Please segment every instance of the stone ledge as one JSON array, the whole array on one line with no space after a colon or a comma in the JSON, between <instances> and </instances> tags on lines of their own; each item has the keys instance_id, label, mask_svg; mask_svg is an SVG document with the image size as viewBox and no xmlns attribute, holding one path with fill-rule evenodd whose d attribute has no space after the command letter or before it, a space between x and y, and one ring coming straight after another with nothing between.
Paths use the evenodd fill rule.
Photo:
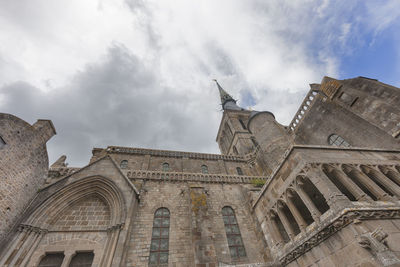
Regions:
<instances>
[{"instance_id":1,"label":"stone ledge","mask_svg":"<svg viewBox=\"0 0 400 267\"><path fill-rule=\"evenodd\" d=\"M150 171L144 171L139 170L135 171L128 171L126 175L128 178L133 179L159 180L170 181L180 181L184 182L189 181L201 182L212 183L238 183L251 184L253 180L266 180L266 177L258 176L243 176L235 175L213 174L185 173L181 172L172 172Z\"/></svg>"},{"instance_id":2,"label":"stone ledge","mask_svg":"<svg viewBox=\"0 0 400 267\"><path fill-rule=\"evenodd\" d=\"M133 154L146 155L161 156L168 157L183 158L183 157L195 159L218 160L222 160L237 161L243 162L247 161L243 157L226 155L214 154L201 153L189 152L178 151L160 150L140 148L123 147L115 146L108 146L106 150L107 153L114 153Z\"/></svg>"}]
</instances>

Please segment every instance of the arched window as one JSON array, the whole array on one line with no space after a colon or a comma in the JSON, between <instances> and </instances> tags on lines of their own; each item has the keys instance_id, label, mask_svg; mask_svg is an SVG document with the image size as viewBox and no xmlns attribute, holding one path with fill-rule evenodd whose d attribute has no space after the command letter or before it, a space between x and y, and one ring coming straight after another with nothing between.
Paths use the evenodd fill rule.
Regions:
<instances>
[{"instance_id":1,"label":"arched window","mask_svg":"<svg viewBox=\"0 0 400 267\"><path fill-rule=\"evenodd\" d=\"M243 175L242 169L239 167L237 167L236 169L237 171L238 176L239 175Z\"/></svg>"},{"instance_id":2,"label":"arched window","mask_svg":"<svg viewBox=\"0 0 400 267\"><path fill-rule=\"evenodd\" d=\"M201 168L202 173L204 174L208 174L209 172L208 171L208 167L206 165L202 165Z\"/></svg>"},{"instance_id":3,"label":"arched window","mask_svg":"<svg viewBox=\"0 0 400 267\"><path fill-rule=\"evenodd\" d=\"M150 248L149 265L153 265L164 264L168 263L169 243L169 235L170 217L170 213L168 209L164 208L159 208L155 213L154 217L152 235L151 243Z\"/></svg>"},{"instance_id":4,"label":"arched window","mask_svg":"<svg viewBox=\"0 0 400 267\"><path fill-rule=\"evenodd\" d=\"M168 163L163 163L162 168L163 171L169 171L170 169L170 167Z\"/></svg>"},{"instance_id":5,"label":"arched window","mask_svg":"<svg viewBox=\"0 0 400 267\"><path fill-rule=\"evenodd\" d=\"M126 160L122 160L120 163L120 168L123 169L127 168L128 164L128 161Z\"/></svg>"},{"instance_id":6,"label":"arched window","mask_svg":"<svg viewBox=\"0 0 400 267\"><path fill-rule=\"evenodd\" d=\"M72 259L69 265L69 267L91 267L93 262L94 257L94 253L92 252L78 252Z\"/></svg>"},{"instance_id":7,"label":"arched window","mask_svg":"<svg viewBox=\"0 0 400 267\"><path fill-rule=\"evenodd\" d=\"M237 221L235 215L234 210L230 207L227 206L222 209L222 215L225 227L226 234L231 257L233 259L237 259L241 258L246 257L246 252L243 244L242 239Z\"/></svg>"},{"instance_id":8,"label":"arched window","mask_svg":"<svg viewBox=\"0 0 400 267\"><path fill-rule=\"evenodd\" d=\"M60 252L61 253L56 253L46 254L44 258L43 257L39 264L38 267L59 267L62 265L64 258L64 253Z\"/></svg>"},{"instance_id":9,"label":"arched window","mask_svg":"<svg viewBox=\"0 0 400 267\"><path fill-rule=\"evenodd\" d=\"M328 141L329 145L340 147L349 147L350 145L349 143L340 136L336 134L332 134L328 137Z\"/></svg>"}]
</instances>

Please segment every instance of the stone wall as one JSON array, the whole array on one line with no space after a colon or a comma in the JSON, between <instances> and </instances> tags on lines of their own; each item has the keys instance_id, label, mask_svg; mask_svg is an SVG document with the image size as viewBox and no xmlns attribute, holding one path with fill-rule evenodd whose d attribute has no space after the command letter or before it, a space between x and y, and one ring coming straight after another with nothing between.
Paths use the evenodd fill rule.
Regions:
<instances>
[{"instance_id":1,"label":"stone wall","mask_svg":"<svg viewBox=\"0 0 400 267\"><path fill-rule=\"evenodd\" d=\"M12 227L19 219L27 205L44 182L47 175L48 163L48 158L46 148L46 141L56 133L50 121L46 121L40 120L32 126L26 122L12 115L0 113L0 135L6 144L0 148L0 244Z\"/></svg>"},{"instance_id":2,"label":"stone wall","mask_svg":"<svg viewBox=\"0 0 400 267\"><path fill-rule=\"evenodd\" d=\"M264 262L265 250L263 242L257 235L258 231L249 211L247 191L246 187L241 185L235 185L171 182L160 182L146 181L142 187L141 200L138 211L134 219L127 259L125 266L147 266L149 260L150 246L154 213L160 207L168 208L171 214L169 250L169 266L218 266L218 262L229 263L235 262L230 255L221 211L224 206L230 206L234 209L246 251L247 256L235 263L246 262Z\"/></svg>"}]
</instances>

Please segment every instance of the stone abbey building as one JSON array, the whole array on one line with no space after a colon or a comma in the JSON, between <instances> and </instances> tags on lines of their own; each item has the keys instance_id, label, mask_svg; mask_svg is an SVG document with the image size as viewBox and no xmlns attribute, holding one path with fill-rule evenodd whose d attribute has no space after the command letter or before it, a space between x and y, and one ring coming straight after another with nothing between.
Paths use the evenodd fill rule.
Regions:
<instances>
[{"instance_id":1,"label":"stone abbey building","mask_svg":"<svg viewBox=\"0 0 400 267\"><path fill-rule=\"evenodd\" d=\"M67 167L64 155L48 168L46 143L56 132L51 121L39 119L33 126L12 115L0 113L0 266L168 266L179 267L254 266L400 266L400 89L372 79L361 77L339 81L325 76L320 84L313 84L291 123L287 127L278 123L271 112L246 110L236 105L236 101L218 85L222 101L223 113L216 139L222 154L210 154L111 146L93 149L93 155L87 166L80 168Z\"/></svg>"}]
</instances>

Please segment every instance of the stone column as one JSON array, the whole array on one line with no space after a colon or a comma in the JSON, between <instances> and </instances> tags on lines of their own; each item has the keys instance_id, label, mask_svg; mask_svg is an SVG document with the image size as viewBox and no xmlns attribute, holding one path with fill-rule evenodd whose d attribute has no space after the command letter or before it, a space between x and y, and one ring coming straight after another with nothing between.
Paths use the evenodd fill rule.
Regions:
<instances>
[{"instance_id":1,"label":"stone column","mask_svg":"<svg viewBox=\"0 0 400 267\"><path fill-rule=\"evenodd\" d=\"M27 230L27 237L24 241L21 247L20 247L10 263L9 264L8 266L19 266L21 261L23 260L23 257L27 248L30 248L32 242L36 235L35 232L32 231L32 227Z\"/></svg>"},{"instance_id":2,"label":"stone column","mask_svg":"<svg viewBox=\"0 0 400 267\"><path fill-rule=\"evenodd\" d=\"M279 229L275 220L270 214L267 221L266 219L266 223L267 222L269 227L268 228L270 229L270 233L272 237L273 241L277 247L278 246L283 242L283 236L282 238Z\"/></svg>"},{"instance_id":3,"label":"stone column","mask_svg":"<svg viewBox=\"0 0 400 267\"><path fill-rule=\"evenodd\" d=\"M374 182L365 174L363 172L354 169L350 171L355 175L357 179L359 179L370 192L379 200L391 200L391 197Z\"/></svg>"},{"instance_id":4,"label":"stone column","mask_svg":"<svg viewBox=\"0 0 400 267\"><path fill-rule=\"evenodd\" d=\"M73 250L68 250L64 251L64 257L61 267L67 267L69 266L72 259L76 254L77 253Z\"/></svg>"},{"instance_id":5,"label":"stone column","mask_svg":"<svg viewBox=\"0 0 400 267\"><path fill-rule=\"evenodd\" d=\"M0 266L6 266L6 263L9 262L8 260L15 250L16 252L21 245L26 235L26 233L23 229L19 229L18 233L17 234L14 238L10 244L11 245L7 250L6 254L0 260Z\"/></svg>"},{"instance_id":6,"label":"stone column","mask_svg":"<svg viewBox=\"0 0 400 267\"><path fill-rule=\"evenodd\" d=\"M299 196L302 200L310 212L315 222L318 223L320 218L321 214L320 212L311 199L307 194L301 187L301 185L299 185L296 192L297 192Z\"/></svg>"},{"instance_id":7,"label":"stone column","mask_svg":"<svg viewBox=\"0 0 400 267\"><path fill-rule=\"evenodd\" d=\"M42 238L47 232L47 231L42 230L38 230L36 234L36 239L30 247L27 253L24 258L24 260L21 264L21 266L26 266L29 262L32 255Z\"/></svg>"},{"instance_id":8,"label":"stone column","mask_svg":"<svg viewBox=\"0 0 400 267\"><path fill-rule=\"evenodd\" d=\"M300 212L295 205L292 198L291 199L290 195L287 195L287 205L289 209L293 215L295 219L301 230L302 231L304 231L307 225L307 224L302 216Z\"/></svg>"},{"instance_id":9,"label":"stone column","mask_svg":"<svg viewBox=\"0 0 400 267\"><path fill-rule=\"evenodd\" d=\"M293 240L295 236L295 234L292 228L288 219L281 209L280 209L278 205L277 210L277 212L280 219L285 229L288 234L290 239Z\"/></svg>"},{"instance_id":10,"label":"stone column","mask_svg":"<svg viewBox=\"0 0 400 267\"><path fill-rule=\"evenodd\" d=\"M368 201L372 201L372 199L353 182L350 177L349 177L341 170L336 168L332 170L332 172L338 179L350 192L356 199L357 201L364 200Z\"/></svg>"},{"instance_id":11,"label":"stone column","mask_svg":"<svg viewBox=\"0 0 400 267\"><path fill-rule=\"evenodd\" d=\"M326 200L329 207L335 211L343 209L345 207L350 207L354 204L342 193L340 191L331 181L320 168L314 168L309 170L306 175L315 186L322 194Z\"/></svg>"},{"instance_id":12,"label":"stone column","mask_svg":"<svg viewBox=\"0 0 400 267\"><path fill-rule=\"evenodd\" d=\"M400 184L400 175L395 168L390 168L384 167L382 171L382 173L388 177L393 180L398 184Z\"/></svg>"},{"instance_id":13,"label":"stone column","mask_svg":"<svg viewBox=\"0 0 400 267\"><path fill-rule=\"evenodd\" d=\"M373 174L390 192L399 197L400 195L400 190L399 186L387 177L377 170L373 170L376 172L372 172L372 176ZM365 170L366 173L370 173L372 171L367 169L368 170Z\"/></svg>"}]
</instances>

